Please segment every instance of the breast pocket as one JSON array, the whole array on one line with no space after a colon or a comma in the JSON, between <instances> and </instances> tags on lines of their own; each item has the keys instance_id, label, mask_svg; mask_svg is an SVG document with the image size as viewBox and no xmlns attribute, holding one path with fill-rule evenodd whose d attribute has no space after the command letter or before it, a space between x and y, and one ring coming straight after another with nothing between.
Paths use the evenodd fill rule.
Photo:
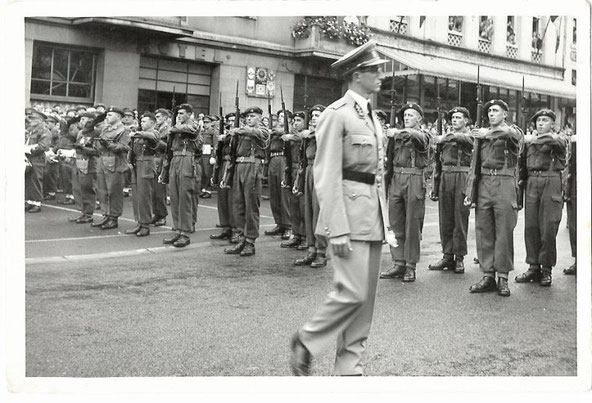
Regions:
<instances>
[{"instance_id":1,"label":"breast pocket","mask_svg":"<svg viewBox=\"0 0 592 403\"><path fill-rule=\"evenodd\" d=\"M353 164L365 165L369 165L375 162L376 156L375 155L375 150L376 140L374 136L370 135L354 134L350 134L350 143L352 151L352 155L351 156Z\"/></svg>"},{"instance_id":2,"label":"breast pocket","mask_svg":"<svg viewBox=\"0 0 592 403\"><path fill-rule=\"evenodd\" d=\"M372 186L367 184L345 180L343 182L343 193L347 216L351 235L365 235L370 234L373 224L378 220L376 216L378 212L377 199L372 197L371 192Z\"/></svg>"},{"instance_id":3,"label":"breast pocket","mask_svg":"<svg viewBox=\"0 0 592 403\"><path fill-rule=\"evenodd\" d=\"M115 156L102 156L101 159L102 165L107 171L111 172L115 172Z\"/></svg>"}]
</instances>

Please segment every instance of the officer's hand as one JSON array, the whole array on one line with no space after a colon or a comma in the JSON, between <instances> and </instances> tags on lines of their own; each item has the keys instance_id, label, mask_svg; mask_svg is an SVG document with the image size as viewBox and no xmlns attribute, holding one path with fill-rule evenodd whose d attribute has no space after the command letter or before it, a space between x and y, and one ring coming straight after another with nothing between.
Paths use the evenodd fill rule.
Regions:
<instances>
[{"instance_id":1,"label":"officer's hand","mask_svg":"<svg viewBox=\"0 0 592 403\"><path fill-rule=\"evenodd\" d=\"M328 239L330 244L331 244L333 252L336 256L343 257L347 256L353 250L351 246L350 240L348 235L344 235L337 237Z\"/></svg>"},{"instance_id":2,"label":"officer's hand","mask_svg":"<svg viewBox=\"0 0 592 403\"><path fill-rule=\"evenodd\" d=\"M386 234L385 235L385 239L386 241L390 246L394 248L398 247L398 243L395 236L394 232L392 230L388 230Z\"/></svg>"},{"instance_id":3,"label":"officer's hand","mask_svg":"<svg viewBox=\"0 0 592 403\"><path fill-rule=\"evenodd\" d=\"M471 200L468 196L466 196L463 202L463 204L467 207L473 207L473 204Z\"/></svg>"},{"instance_id":4,"label":"officer's hand","mask_svg":"<svg viewBox=\"0 0 592 403\"><path fill-rule=\"evenodd\" d=\"M387 137L393 137L401 132L399 131L401 130L394 128L390 128L392 129L387 129L386 133L387 135Z\"/></svg>"},{"instance_id":5,"label":"officer's hand","mask_svg":"<svg viewBox=\"0 0 592 403\"><path fill-rule=\"evenodd\" d=\"M476 139L481 139L485 138L486 132L487 134L487 129L483 128L475 128L471 130L471 136Z\"/></svg>"},{"instance_id":6,"label":"officer's hand","mask_svg":"<svg viewBox=\"0 0 592 403\"><path fill-rule=\"evenodd\" d=\"M433 201L438 201L439 199L439 197L435 195L436 194L432 191L430 191L429 194L429 198Z\"/></svg>"},{"instance_id":7,"label":"officer's hand","mask_svg":"<svg viewBox=\"0 0 592 403\"><path fill-rule=\"evenodd\" d=\"M216 163L216 159L214 157L210 157L209 161L210 165L215 165Z\"/></svg>"},{"instance_id":8,"label":"officer's hand","mask_svg":"<svg viewBox=\"0 0 592 403\"><path fill-rule=\"evenodd\" d=\"M291 137L289 134L285 134L281 136L281 139L284 141L288 141L292 138Z\"/></svg>"}]
</instances>

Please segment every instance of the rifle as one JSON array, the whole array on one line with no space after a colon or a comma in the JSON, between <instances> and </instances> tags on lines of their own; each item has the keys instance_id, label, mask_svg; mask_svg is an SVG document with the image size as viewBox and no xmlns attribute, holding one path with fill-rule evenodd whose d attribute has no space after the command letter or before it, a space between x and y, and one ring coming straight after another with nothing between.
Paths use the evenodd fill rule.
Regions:
<instances>
[{"instance_id":1,"label":"rifle","mask_svg":"<svg viewBox=\"0 0 592 403\"><path fill-rule=\"evenodd\" d=\"M165 154L165 160L164 160L160 176L161 178L160 182L164 184L169 184L169 176L170 164L173 157L173 153L172 149L173 145L173 139L174 135L170 132L170 128L167 137L167 142ZM173 113L171 124L171 130L176 124L176 119L178 111L176 108L175 89L175 85L173 88L173 93L171 101L171 109Z\"/></svg>"},{"instance_id":2,"label":"rifle","mask_svg":"<svg viewBox=\"0 0 592 403\"><path fill-rule=\"evenodd\" d=\"M522 209L524 205L524 193L528 178L528 173L526 161L527 159L527 147L523 147L518 157L517 166L518 181L517 182L517 204L518 210ZM526 115L526 101L524 79L523 75L522 82L521 112L522 118L522 126L525 134L527 133L527 129L528 123Z\"/></svg>"},{"instance_id":3,"label":"rifle","mask_svg":"<svg viewBox=\"0 0 592 403\"><path fill-rule=\"evenodd\" d=\"M238 134L233 134L230 140L230 160L227 166L226 172L224 176L223 182L220 184L226 187L230 187L232 184L236 163L236 155L238 147ZM235 99L235 113L234 128L240 128L240 114L239 97L238 93L239 89L239 81L237 80Z\"/></svg>"},{"instance_id":4,"label":"rifle","mask_svg":"<svg viewBox=\"0 0 592 403\"><path fill-rule=\"evenodd\" d=\"M430 200L437 201L439 197L439 188L441 180L442 170L442 166L441 155L443 146L442 143L442 137L443 133L442 127L441 104L441 100L438 82L436 77L437 97L437 129L439 138L439 142L436 146L435 157L435 162L434 171L432 177L432 190L430 196Z\"/></svg>"},{"instance_id":5,"label":"rifle","mask_svg":"<svg viewBox=\"0 0 592 403\"><path fill-rule=\"evenodd\" d=\"M224 133L224 117L222 103L221 92L220 94L219 110L220 118L219 133L216 151L216 164L215 164L211 181L213 185L219 183L219 170L222 163L223 157L222 148L223 150L223 141L220 140L220 138Z\"/></svg>"},{"instance_id":6,"label":"rifle","mask_svg":"<svg viewBox=\"0 0 592 403\"><path fill-rule=\"evenodd\" d=\"M391 88L390 93L391 91L391 98L390 102L391 106L390 115L389 125L391 129L395 128L396 118L396 99L395 80L394 61L392 61L392 69Z\"/></svg>"},{"instance_id":7,"label":"rifle","mask_svg":"<svg viewBox=\"0 0 592 403\"><path fill-rule=\"evenodd\" d=\"M309 138L303 138L299 149L300 159L299 167L296 173L292 190L293 194L298 196L304 194L305 184L305 175L307 164L306 149L310 140L310 136ZM309 130L309 120L310 116L307 105L307 81L305 75L304 100L304 110L305 114L304 125L304 130Z\"/></svg>"},{"instance_id":8,"label":"rifle","mask_svg":"<svg viewBox=\"0 0 592 403\"><path fill-rule=\"evenodd\" d=\"M481 155L480 151L482 142L482 139L476 138L474 142L472 161L467 180L466 196L464 202L465 206L470 207L475 207L478 194L478 185L480 180L481 170ZM476 93L477 109L475 121L475 128L479 128L481 126L482 104L480 94L481 90L480 85L480 67L478 64L477 77L477 84Z\"/></svg>"},{"instance_id":9,"label":"rifle","mask_svg":"<svg viewBox=\"0 0 592 403\"><path fill-rule=\"evenodd\" d=\"M284 152L286 163L284 174L284 180L282 186L287 188L291 190L293 181L292 174L292 155L290 141L284 143ZM283 113L283 122L284 134L289 134L289 127L288 118L286 112L285 104L283 96L283 90L280 86L281 96L281 105Z\"/></svg>"}]
</instances>

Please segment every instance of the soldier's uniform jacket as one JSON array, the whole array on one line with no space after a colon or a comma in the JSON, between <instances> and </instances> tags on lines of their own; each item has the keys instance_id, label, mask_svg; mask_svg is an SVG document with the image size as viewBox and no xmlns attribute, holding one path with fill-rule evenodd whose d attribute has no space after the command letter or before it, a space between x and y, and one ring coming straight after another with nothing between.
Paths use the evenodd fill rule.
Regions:
<instances>
[{"instance_id":1,"label":"soldier's uniform jacket","mask_svg":"<svg viewBox=\"0 0 592 403\"><path fill-rule=\"evenodd\" d=\"M217 145L218 130L214 127L210 127L210 128L204 131L203 134L203 145L209 145L211 150L210 154L214 154L216 149Z\"/></svg>"},{"instance_id":2,"label":"soldier's uniform jacket","mask_svg":"<svg viewBox=\"0 0 592 403\"><path fill-rule=\"evenodd\" d=\"M51 135L48 129L42 124L30 129L26 134L26 145L38 145L31 149L31 154L27 156L31 164L37 166L44 166L46 161L45 152L49 150L51 139Z\"/></svg>"},{"instance_id":3,"label":"soldier's uniform jacket","mask_svg":"<svg viewBox=\"0 0 592 403\"><path fill-rule=\"evenodd\" d=\"M523 139L522 131L516 126L512 125L502 124L493 131L490 129L481 143L480 153L481 153L482 168L491 169L514 168L517 164L518 157Z\"/></svg>"},{"instance_id":4,"label":"soldier's uniform jacket","mask_svg":"<svg viewBox=\"0 0 592 403\"><path fill-rule=\"evenodd\" d=\"M430 133L425 130L409 128L404 128L393 137L388 139L387 151L388 161L392 162L388 167L423 168L428 167L429 161L430 141L431 137Z\"/></svg>"},{"instance_id":5,"label":"soldier's uniform jacket","mask_svg":"<svg viewBox=\"0 0 592 403\"><path fill-rule=\"evenodd\" d=\"M80 131L77 137L76 144L80 147L76 147L76 166L83 174L96 173L97 171L97 165L98 151L93 147L94 139L100 134L92 127L90 128L85 128Z\"/></svg>"},{"instance_id":6,"label":"soldier's uniform jacket","mask_svg":"<svg viewBox=\"0 0 592 403\"><path fill-rule=\"evenodd\" d=\"M192 153L196 156L201 156L203 142L203 138L199 130L199 125L192 119L188 119L183 123L177 123L174 127L169 130L169 135L174 135L172 142L172 152L181 152L185 151L186 154Z\"/></svg>"},{"instance_id":7,"label":"soldier's uniform jacket","mask_svg":"<svg viewBox=\"0 0 592 403\"><path fill-rule=\"evenodd\" d=\"M50 147L55 150L60 136L59 135L59 131L58 129L54 127L54 128L50 130L50 136L51 140L50 143Z\"/></svg>"},{"instance_id":8,"label":"soldier's uniform jacket","mask_svg":"<svg viewBox=\"0 0 592 403\"><path fill-rule=\"evenodd\" d=\"M76 140L76 139L71 137L68 132L65 134L60 135L56 143L56 150L59 149L64 149L68 150L73 149L74 144Z\"/></svg>"},{"instance_id":9,"label":"soldier's uniform jacket","mask_svg":"<svg viewBox=\"0 0 592 403\"><path fill-rule=\"evenodd\" d=\"M303 157L307 160L311 160L315 158L317 149L317 143L315 135L315 129L311 129L307 135L303 139L303 150L304 152Z\"/></svg>"},{"instance_id":10,"label":"soldier's uniform jacket","mask_svg":"<svg viewBox=\"0 0 592 403\"><path fill-rule=\"evenodd\" d=\"M158 146L157 144L155 156L158 158L162 158L166 149L166 144L170 127L167 121L160 125L156 125L155 128L157 130L159 137Z\"/></svg>"},{"instance_id":11,"label":"soldier's uniform jacket","mask_svg":"<svg viewBox=\"0 0 592 403\"><path fill-rule=\"evenodd\" d=\"M281 131L277 129L275 129L271 132L270 137L270 152L275 153L284 151L284 142L281 138L281 137L284 133L283 132L283 128Z\"/></svg>"},{"instance_id":12,"label":"soldier's uniform jacket","mask_svg":"<svg viewBox=\"0 0 592 403\"><path fill-rule=\"evenodd\" d=\"M252 127L246 126L240 129L233 135L238 135L238 143L236 157L254 157L258 159L265 159L265 150L269 140L269 129L261 124L257 127ZM245 134L250 133L252 137Z\"/></svg>"},{"instance_id":13,"label":"soldier's uniform jacket","mask_svg":"<svg viewBox=\"0 0 592 403\"><path fill-rule=\"evenodd\" d=\"M388 227L388 209L385 196L384 175L384 149L385 137L375 113L372 118L364 112L348 91L345 96L328 106L319 118L316 130L316 135L318 146L314 166L315 190L318 197L320 208L319 217L315 233L330 238L347 235L353 240L366 241L383 240ZM374 178L372 183L343 179L345 173L348 178L351 173L358 177Z\"/></svg>"},{"instance_id":14,"label":"soldier's uniform jacket","mask_svg":"<svg viewBox=\"0 0 592 403\"><path fill-rule=\"evenodd\" d=\"M566 168L567 149L568 145L567 140L563 135L555 133L547 133L534 137L531 141L525 142L526 154L526 165L528 170L545 171L562 171Z\"/></svg>"},{"instance_id":15,"label":"soldier's uniform jacket","mask_svg":"<svg viewBox=\"0 0 592 403\"><path fill-rule=\"evenodd\" d=\"M468 129L464 127L464 130L456 132L451 132L445 135L441 141L442 149L440 156L441 161L443 166L470 166L473 146L473 138L471 137Z\"/></svg>"},{"instance_id":16,"label":"soldier's uniform jacket","mask_svg":"<svg viewBox=\"0 0 592 403\"><path fill-rule=\"evenodd\" d=\"M156 130L152 129L147 131L137 131L132 141L133 145L131 152L133 152L136 159L144 157L154 157L159 141L159 134Z\"/></svg>"},{"instance_id":17,"label":"soldier's uniform jacket","mask_svg":"<svg viewBox=\"0 0 592 403\"><path fill-rule=\"evenodd\" d=\"M124 172L129 169L126 161L127 153L130 150L129 145L130 140L129 135L129 130L120 122L114 125L105 124L98 139L102 139L106 141L111 145L110 149L105 146L99 141L94 141L94 146L99 154L100 165L109 171L114 172Z\"/></svg>"}]
</instances>

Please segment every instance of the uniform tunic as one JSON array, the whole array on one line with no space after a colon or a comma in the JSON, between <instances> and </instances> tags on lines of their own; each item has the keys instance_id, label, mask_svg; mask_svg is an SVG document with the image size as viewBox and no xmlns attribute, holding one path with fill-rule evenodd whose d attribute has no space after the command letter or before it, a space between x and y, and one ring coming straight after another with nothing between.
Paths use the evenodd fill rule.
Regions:
<instances>
[{"instance_id":1,"label":"uniform tunic","mask_svg":"<svg viewBox=\"0 0 592 403\"><path fill-rule=\"evenodd\" d=\"M201 159L201 170L202 168L201 182L202 188L207 189L207 190L211 189L211 180L213 172L213 167L210 163L210 158L215 155L217 144L218 131L215 127L211 127L203 133L203 151Z\"/></svg>"},{"instance_id":2,"label":"uniform tunic","mask_svg":"<svg viewBox=\"0 0 592 403\"><path fill-rule=\"evenodd\" d=\"M152 209L156 218L165 218L168 214L166 202L167 190L167 184L155 182L152 203ZM154 156L154 160L157 173L162 171L163 158L165 158L164 153L166 149L166 144L169 127L168 123L165 122L164 124L156 126L155 128L158 132L159 136L159 143Z\"/></svg>"},{"instance_id":3,"label":"uniform tunic","mask_svg":"<svg viewBox=\"0 0 592 403\"><path fill-rule=\"evenodd\" d=\"M43 199L43 179L45 167L45 152L49 150L51 139L50 131L42 124L40 124L30 129L26 136L26 145L36 145L31 150L31 154L26 156L32 166L25 174L25 200L40 203Z\"/></svg>"},{"instance_id":4,"label":"uniform tunic","mask_svg":"<svg viewBox=\"0 0 592 403\"><path fill-rule=\"evenodd\" d=\"M62 156L59 160L59 175L57 188L67 194L72 194L72 173L75 168L75 162L70 160L66 161ZM68 128L65 128L66 133L61 135L60 136L57 141L56 147L57 151L61 149L66 150L72 150L77 137L73 137L67 132Z\"/></svg>"},{"instance_id":5,"label":"uniform tunic","mask_svg":"<svg viewBox=\"0 0 592 403\"><path fill-rule=\"evenodd\" d=\"M282 188L281 183L284 178L284 174L286 166L286 160L284 154L284 142L281 138L283 131L274 130L271 134L270 143L270 150L268 174L268 178L270 198L270 205L275 223L278 227L285 229L291 229L289 202L289 198L285 190Z\"/></svg>"},{"instance_id":6,"label":"uniform tunic","mask_svg":"<svg viewBox=\"0 0 592 403\"><path fill-rule=\"evenodd\" d=\"M577 143L575 134L570 137L570 155L567 169L566 188L565 194L568 199L567 204L567 210L570 244L572 256L575 258L577 253L577 189L577 177L576 172L577 160L576 145Z\"/></svg>"},{"instance_id":7,"label":"uniform tunic","mask_svg":"<svg viewBox=\"0 0 592 403\"><path fill-rule=\"evenodd\" d=\"M312 130L307 138L303 138L303 156L302 154L303 163L306 167L304 172L305 176L304 203L304 218L306 234L306 242L308 247L319 249L326 249L327 245L327 240L325 236L319 235L315 235L315 230L318 219L320 209L316 192L314 188L314 169L313 169L317 148L317 143L314 130Z\"/></svg>"},{"instance_id":8,"label":"uniform tunic","mask_svg":"<svg viewBox=\"0 0 592 403\"><path fill-rule=\"evenodd\" d=\"M55 193L57 190L57 184L59 173L59 162L55 161L48 161L48 163L45 170L43 184L44 193ZM51 140L49 148L55 152L57 144L59 137L59 132L55 127L50 130L50 136Z\"/></svg>"},{"instance_id":9,"label":"uniform tunic","mask_svg":"<svg viewBox=\"0 0 592 403\"><path fill-rule=\"evenodd\" d=\"M236 229L236 225L234 217L233 206L233 187L221 186L218 192L217 201L218 213L220 224L225 230ZM230 153L231 149L230 144L231 136L227 135L223 135L218 138L218 147L221 147L221 152L222 160L217 162L218 165L217 176L220 180L218 182L222 181L229 166L230 160Z\"/></svg>"},{"instance_id":10,"label":"uniform tunic","mask_svg":"<svg viewBox=\"0 0 592 403\"><path fill-rule=\"evenodd\" d=\"M306 233L304 226L304 198L300 195L295 195L292 190L293 188L297 170L299 169L300 148L302 140L300 133L294 133L292 139L284 142L284 154L290 153L291 157L292 182L288 183L287 175L284 175L284 180L285 186L283 189L283 195L287 200L289 209L289 213L292 230L293 235L300 238L305 238Z\"/></svg>"}]
</instances>

